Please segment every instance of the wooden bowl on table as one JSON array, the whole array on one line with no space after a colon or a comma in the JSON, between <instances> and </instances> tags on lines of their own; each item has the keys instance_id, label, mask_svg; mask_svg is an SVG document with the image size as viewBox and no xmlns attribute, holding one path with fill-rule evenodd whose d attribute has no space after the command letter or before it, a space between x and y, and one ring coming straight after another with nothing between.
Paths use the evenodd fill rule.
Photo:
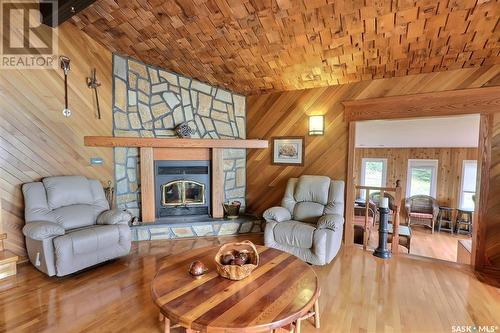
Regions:
<instances>
[{"instance_id":1,"label":"wooden bowl on table","mask_svg":"<svg viewBox=\"0 0 500 333\"><path fill-rule=\"evenodd\" d=\"M225 278L236 281L241 280L249 276L254 269L259 265L259 254L254 244L249 241L243 241L243 242L223 244L215 256L216 269L219 275ZM231 255L238 258L247 256L248 260L241 264L224 264L224 256L231 256Z\"/></svg>"}]
</instances>

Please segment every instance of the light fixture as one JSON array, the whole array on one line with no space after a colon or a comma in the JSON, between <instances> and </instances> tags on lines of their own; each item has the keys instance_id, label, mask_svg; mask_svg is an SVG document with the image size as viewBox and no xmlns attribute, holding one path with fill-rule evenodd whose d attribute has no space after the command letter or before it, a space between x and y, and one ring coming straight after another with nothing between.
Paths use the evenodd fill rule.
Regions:
<instances>
[{"instance_id":1,"label":"light fixture","mask_svg":"<svg viewBox=\"0 0 500 333\"><path fill-rule=\"evenodd\" d=\"M324 135L324 115L312 115L310 116L309 117L309 135Z\"/></svg>"}]
</instances>

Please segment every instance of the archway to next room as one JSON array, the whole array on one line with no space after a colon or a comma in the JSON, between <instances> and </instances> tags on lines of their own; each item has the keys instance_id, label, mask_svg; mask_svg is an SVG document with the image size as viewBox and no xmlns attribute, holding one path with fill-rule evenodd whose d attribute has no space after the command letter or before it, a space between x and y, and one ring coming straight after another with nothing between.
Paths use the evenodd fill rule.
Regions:
<instances>
[{"instance_id":1,"label":"archway to next room","mask_svg":"<svg viewBox=\"0 0 500 333\"><path fill-rule=\"evenodd\" d=\"M346 119L349 124L349 141L348 170L346 192L346 219L345 242L348 247L360 241L369 249L368 237L359 236L356 225L356 206L363 198L370 206L370 196L366 195L367 187L360 184L381 183L382 198L392 191L394 196L399 191L398 203L400 214L394 214L399 217L394 223L394 243L402 244L409 235L400 232L408 226L408 220L426 217L422 215L409 217L407 209L409 200L412 196L419 195L435 198L437 210L427 228L410 222L414 246L421 242L420 249L414 247L414 254L452 261L457 260L457 249L450 254L442 256L433 255L431 242L426 246L425 238L430 238L434 235L448 238L452 234L444 236L443 223L441 232L436 231L439 227L437 223L439 208L453 208L449 218L452 222L454 233L453 243L458 247L461 240L469 240L468 257L463 263L470 264L480 271L485 263L484 235L487 231L487 224L482 222L486 217L489 173L488 162L491 156L491 142L493 117L496 107L486 101L489 93L487 88L462 90L406 96L397 96L344 102ZM434 125L437 132L432 135L423 133L418 141L422 145L430 145L429 149L435 149L433 154L424 151L408 150L404 153L395 149L420 148L425 147L395 147L402 144L401 139L394 139L391 147L375 147L374 137L363 137L367 130L378 131L379 139L401 136L406 131L405 126L411 123L422 132L431 131ZM451 187L452 195L444 189L439 190L439 186L444 187L442 178L449 173L449 166L443 166L439 155L448 156L455 155L456 164ZM459 211L471 212L466 218L471 219L472 233L456 236L456 222ZM446 128L450 122L455 126L466 126L467 135L453 137ZM428 143L437 140L454 140L455 147L438 147ZM398 170L388 175L388 168L393 168L398 165ZM406 251L393 248L393 255ZM467 136L468 144L458 142ZM452 148L462 148L461 152L452 152ZM436 148L449 148L449 151L437 151ZM418 229L416 239L412 224ZM401 181L398 187L393 182L397 179ZM362 218L366 220L367 213L365 208ZM376 215L373 224L378 224ZM393 166L389 167L389 159Z\"/></svg>"},{"instance_id":2,"label":"archway to next room","mask_svg":"<svg viewBox=\"0 0 500 333\"><path fill-rule=\"evenodd\" d=\"M354 214L354 243L364 246L370 250L377 248L380 217L377 207L383 197L387 198L390 210L389 221L389 242L393 237L394 214L398 210L400 224L398 230L398 252L454 262L470 264L470 255L472 244L472 222L474 213L476 192L479 126L480 115L469 115L382 120L356 121L356 128L354 158L354 182L357 187L355 195ZM390 188L398 182L399 199L394 192L386 191L381 195L381 188Z\"/></svg>"}]
</instances>

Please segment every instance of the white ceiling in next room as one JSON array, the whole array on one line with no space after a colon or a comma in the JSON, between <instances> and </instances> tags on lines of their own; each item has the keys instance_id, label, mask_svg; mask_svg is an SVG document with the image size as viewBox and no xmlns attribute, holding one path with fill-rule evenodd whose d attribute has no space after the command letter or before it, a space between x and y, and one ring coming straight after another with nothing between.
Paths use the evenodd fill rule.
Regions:
<instances>
[{"instance_id":1,"label":"white ceiling in next room","mask_svg":"<svg viewBox=\"0 0 500 333\"><path fill-rule=\"evenodd\" d=\"M462 116L445 117L386 120L360 121L356 123L356 147L371 148L387 147L391 148L436 147L477 147L479 135L479 115L466 115Z\"/></svg>"}]
</instances>

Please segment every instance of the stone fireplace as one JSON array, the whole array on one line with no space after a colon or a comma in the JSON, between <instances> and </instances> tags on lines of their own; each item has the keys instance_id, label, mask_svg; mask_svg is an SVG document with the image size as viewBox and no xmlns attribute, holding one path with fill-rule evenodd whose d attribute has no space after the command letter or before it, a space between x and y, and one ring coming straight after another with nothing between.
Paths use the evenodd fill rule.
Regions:
<instances>
[{"instance_id":1,"label":"stone fireplace","mask_svg":"<svg viewBox=\"0 0 500 333\"><path fill-rule=\"evenodd\" d=\"M155 188L156 210L156 219L178 218L180 216L194 216L198 217L203 216L208 217L210 214L211 191L210 182L210 161L155 161Z\"/></svg>"},{"instance_id":2,"label":"stone fireplace","mask_svg":"<svg viewBox=\"0 0 500 333\"><path fill-rule=\"evenodd\" d=\"M242 213L245 208L246 174L246 148L227 146L216 150L217 169L214 165L213 148L191 149L187 147L149 149L145 147L125 145L114 148L116 208L126 209L139 218L140 225L132 227L133 240L143 240L232 234L262 231L259 220L242 215L240 220L223 219L222 202L236 200L242 202ZM175 127L185 122L193 130L191 139L216 140L246 140L246 101L245 96L206 83L128 58L113 54L113 137L144 139L176 139ZM200 165L182 165L185 173L180 174L179 163L187 162L204 161L208 167L208 182L188 177L195 175L190 172ZM163 180L157 183L157 176ZM160 171L159 166L167 167ZM218 180L214 186L214 178Z\"/></svg>"},{"instance_id":3,"label":"stone fireplace","mask_svg":"<svg viewBox=\"0 0 500 333\"><path fill-rule=\"evenodd\" d=\"M113 110L114 136L121 137L154 138L176 138L175 127L186 122L193 131L192 138L207 139L246 139L246 101L244 96L219 87L214 87L199 81L127 58L114 54L113 59L114 102ZM117 147L114 154L115 160L116 196L117 208L129 210L142 221L141 182L141 174L140 155L138 149L133 147ZM246 174L246 149L223 149L223 188L225 201L239 200L244 210L245 204Z\"/></svg>"}]
</instances>

